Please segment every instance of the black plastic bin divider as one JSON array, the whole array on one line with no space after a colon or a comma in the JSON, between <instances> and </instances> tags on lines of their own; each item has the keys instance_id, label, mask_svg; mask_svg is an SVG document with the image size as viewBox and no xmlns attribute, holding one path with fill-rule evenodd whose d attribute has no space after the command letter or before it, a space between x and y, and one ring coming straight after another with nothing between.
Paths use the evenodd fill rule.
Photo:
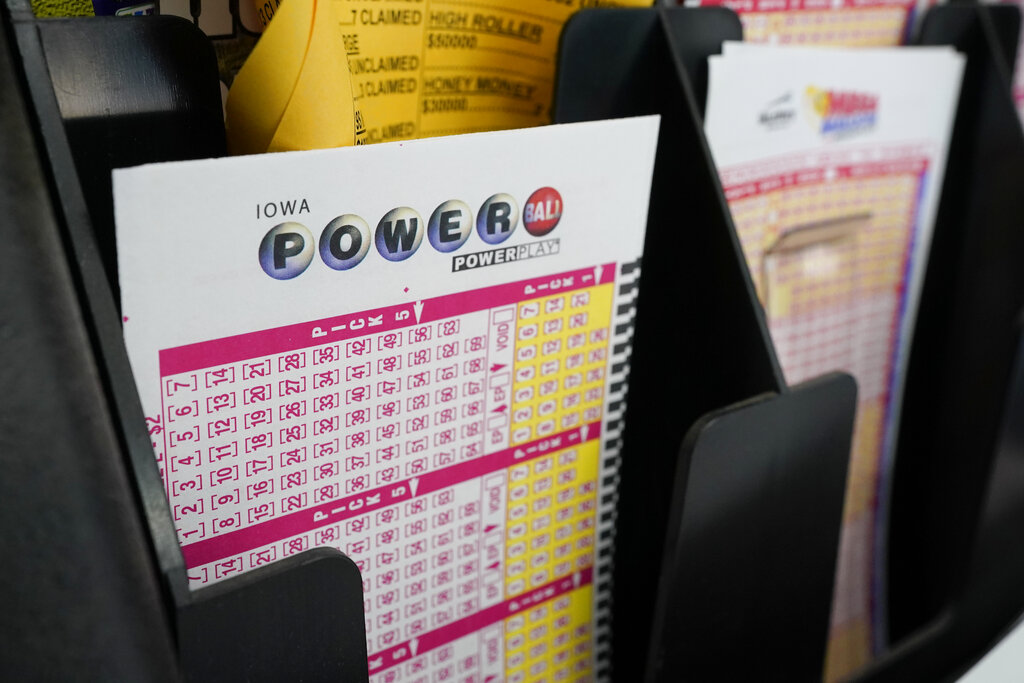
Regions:
<instances>
[{"instance_id":1,"label":"black plastic bin divider","mask_svg":"<svg viewBox=\"0 0 1024 683\"><path fill-rule=\"evenodd\" d=\"M858 677L860 681L943 680L955 676L1024 610L1024 546L1020 542L1024 519L1024 480L1021 476L1021 436L1024 429L1024 355L1021 343L1021 314L1024 309L1024 201L1024 133L1009 92L1021 15L1015 6L987 6L964 3L932 8L923 20L918 42L924 45L951 45L968 57L909 363L894 473L888 547L889 651Z\"/></svg>"},{"instance_id":2,"label":"black plastic bin divider","mask_svg":"<svg viewBox=\"0 0 1024 683\"><path fill-rule=\"evenodd\" d=\"M968 56L958 116L955 125L910 361L895 471L890 552L892 636L897 640L937 615L964 582L971 537L977 527L984 487L989 478L1016 348L1016 324L1024 305L1024 191L1024 135L1010 96L1009 74L1013 61L1001 45L1014 44L1020 20L1015 6L985 8L954 4L928 12L919 37L922 44L951 44ZM1002 41L989 30L998 28L1012 33Z\"/></svg>"},{"instance_id":3,"label":"black plastic bin divider","mask_svg":"<svg viewBox=\"0 0 1024 683\"><path fill-rule=\"evenodd\" d=\"M820 681L824 667L851 435L857 402L857 386L850 375L834 373L797 385L785 393L732 406L704 415L691 430L680 449L646 674L647 682L679 680L681 675L704 681Z\"/></svg>"},{"instance_id":4,"label":"black plastic bin divider","mask_svg":"<svg viewBox=\"0 0 1024 683\"><path fill-rule=\"evenodd\" d=\"M703 133L698 103L705 97L707 56L720 51L722 40L742 38L739 20L733 12L719 8L593 11L577 14L564 30L554 112L557 123L658 113L662 116L641 278L621 461L613 575L598 580L612 582L613 598L600 634L612 643L611 673L616 680L819 680L823 670L856 393L853 378L837 373L790 389L785 384ZM783 528L800 535L799 542L771 542Z\"/></svg>"},{"instance_id":5,"label":"black plastic bin divider","mask_svg":"<svg viewBox=\"0 0 1024 683\"><path fill-rule=\"evenodd\" d=\"M314 548L197 592L189 592L182 555L125 350L113 290L113 228L109 204L109 172L114 166L221 154L223 133L214 55L205 37L186 21L167 17L139 19L35 20L28 0L7 0L0 8L0 83L5 126L0 197L22 221L5 223L4 238L45 265L35 279L23 265L9 271L23 278L4 290L26 339L41 339L33 351L57 354L54 365L73 363L67 392L57 397L45 356L32 367L34 385L19 381L2 398L7 413L25 419L27 407L56 406L55 425L35 424L55 446L46 447L42 435L23 428L3 432L21 437L4 457L26 457L32 447L47 452L54 468L81 476L57 479L49 487L18 468L3 483L14 493L0 500L0 513L15 520L5 526L8 568L20 581L10 589L32 597L22 611L5 607L4 648L22 654L25 673L64 672L67 679L98 671L105 678L129 680L368 680L362 585L355 563L336 550ZM64 532L46 536L49 545L34 550L31 543L58 519ZM29 622L32 615L53 621L45 625L56 636L46 640ZM91 90L88 97L55 96L54 85ZM31 191L21 196L6 186L21 174ZM56 346L51 339L56 325L72 328ZM123 93L146 87L147 98L122 97ZM49 548L68 548L59 563ZM26 225L37 231L39 239L28 241Z\"/></svg>"},{"instance_id":6,"label":"black plastic bin divider","mask_svg":"<svg viewBox=\"0 0 1024 683\"><path fill-rule=\"evenodd\" d=\"M0 24L0 205L4 212L0 258L0 353L4 359L0 375L0 552L4 558L0 576L0 663L9 680L74 679L161 681L179 680L167 604L163 600L161 579L153 564L144 522L138 515L131 481L123 467L115 424L106 402L65 254L51 193L9 37L7 21Z\"/></svg>"}]
</instances>

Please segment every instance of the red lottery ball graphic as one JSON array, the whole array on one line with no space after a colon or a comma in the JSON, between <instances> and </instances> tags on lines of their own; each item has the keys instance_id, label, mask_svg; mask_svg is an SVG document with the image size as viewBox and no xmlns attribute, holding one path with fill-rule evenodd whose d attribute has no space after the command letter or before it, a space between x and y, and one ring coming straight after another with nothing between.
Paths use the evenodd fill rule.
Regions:
<instances>
[{"instance_id":1,"label":"red lottery ball graphic","mask_svg":"<svg viewBox=\"0 0 1024 683\"><path fill-rule=\"evenodd\" d=\"M532 235L538 237L543 236L551 232L559 222L562 215L562 198L558 191L550 187L543 187L532 193L525 204L523 212L523 223L526 230Z\"/></svg>"}]
</instances>

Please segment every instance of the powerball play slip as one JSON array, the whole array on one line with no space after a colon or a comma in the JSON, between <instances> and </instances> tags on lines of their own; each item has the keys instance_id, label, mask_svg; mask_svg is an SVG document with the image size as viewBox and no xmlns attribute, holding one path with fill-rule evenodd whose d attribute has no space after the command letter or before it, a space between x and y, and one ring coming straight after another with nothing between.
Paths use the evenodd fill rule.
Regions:
<instances>
[{"instance_id":1,"label":"powerball play slip","mask_svg":"<svg viewBox=\"0 0 1024 683\"><path fill-rule=\"evenodd\" d=\"M356 563L362 575L371 682L592 681L603 659L603 593L608 588L618 446L658 122L657 116L349 148L152 165L115 172L114 182L125 339L192 587L198 589L316 546L337 547Z\"/></svg>"}]
</instances>

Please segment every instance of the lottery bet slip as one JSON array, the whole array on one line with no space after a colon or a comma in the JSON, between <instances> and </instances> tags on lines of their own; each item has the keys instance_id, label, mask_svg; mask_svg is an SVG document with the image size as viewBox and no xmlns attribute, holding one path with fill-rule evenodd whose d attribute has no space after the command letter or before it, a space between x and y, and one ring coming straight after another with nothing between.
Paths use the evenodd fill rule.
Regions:
<instances>
[{"instance_id":1,"label":"lottery bet slip","mask_svg":"<svg viewBox=\"0 0 1024 683\"><path fill-rule=\"evenodd\" d=\"M885 645L885 535L903 385L964 66L964 57L948 47L838 49L757 45L725 42L722 55L709 59L709 88L705 130L747 263L766 313L768 326L787 382L798 383L832 370L848 371L858 382L858 393L825 680L841 680L869 662Z\"/></svg>"},{"instance_id":2,"label":"lottery bet slip","mask_svg":"<svg viewBox=\"0 0 1024 683\"><path fill-rule=\"evenodd\" d=\"M637 287L658 128L657 116L315 151L160 164L114 171L114 190L125 340L193 589L201 588L315 546L337 547L356 562L362 574L371 681L592 680L601 655L598 604L606 588L615 500L614 485Z\"/></svg>"},{"instance_id":3,"label":"lottery bet slip","mask_svg":"<svg viewBox=\"0 0 1024 683\"><path fill-rule=\"evenodd\" d=\"M744 41L751 43L777 45L793 45L847 47L883 47L903 44L911 33L916 20L933 3L929 0L684 0L681 4L690 7L724 6L736 12L742 23Z\"/></svg>"}]
</instances>

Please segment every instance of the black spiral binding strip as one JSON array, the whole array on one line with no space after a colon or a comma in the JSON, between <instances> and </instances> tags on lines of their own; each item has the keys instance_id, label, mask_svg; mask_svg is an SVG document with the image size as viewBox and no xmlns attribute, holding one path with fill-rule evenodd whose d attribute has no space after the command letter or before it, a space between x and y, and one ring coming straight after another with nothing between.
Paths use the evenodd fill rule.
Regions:
<instances>
[{"instance_id":1,"label":"black spiral binding strip","mask_svg":"<svg viewBox=\"0 0 1024 683\"><path fill-rule=\"evenodd\" d=\"M596 676L598 680L608 680L611 676L611 599L613 563L612 559L618 498L619 468L631 348L634 326L640 269L640 259L621 264L612 320L610 370L607 380L607 394L608 408L604 417L601 456L597 534L595 587L596 621L595 633L596 649Z\"/></svg>"}]
</instances>

